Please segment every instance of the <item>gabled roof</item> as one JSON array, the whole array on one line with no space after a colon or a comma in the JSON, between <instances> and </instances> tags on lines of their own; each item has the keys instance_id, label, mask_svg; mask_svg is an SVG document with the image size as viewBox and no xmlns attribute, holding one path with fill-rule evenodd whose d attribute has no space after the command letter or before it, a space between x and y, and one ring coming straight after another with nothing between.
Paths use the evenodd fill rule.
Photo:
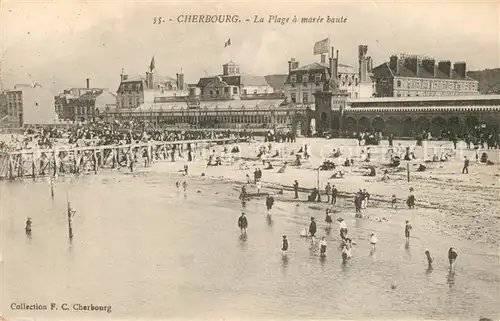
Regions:
<instances>
[{"instance_id":1,"label":"gabled roof","mask_svg":"<svg viewBox=\"0 0 500 321\"><path fill-rule=\"evenodd\" d=\"M221 75L209 77L204 77L200 79L196 86L199 87L208 87L211 83L213 87L230 86L269 86L269 85L264 76L258 76L247 74L239 74L235 75ZM220 81L222 84L218 85Z\"/></svg>"}]
</instances>

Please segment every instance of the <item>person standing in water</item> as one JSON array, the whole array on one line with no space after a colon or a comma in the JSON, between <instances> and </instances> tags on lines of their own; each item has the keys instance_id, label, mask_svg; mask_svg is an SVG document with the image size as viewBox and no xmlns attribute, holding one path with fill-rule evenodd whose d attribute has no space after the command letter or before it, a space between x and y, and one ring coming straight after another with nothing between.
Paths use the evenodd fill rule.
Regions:
<instances>
[{"instance_id":1,"label":"person standing in water","mask_svg":"<svg viewBox=\"0 0 500 321\"><path fill-rule=\"evenodd\" d=\"M256 182L256 185L257 193L260 193L261 187L262 189L262 184L260 180Z\"/></svg>"},{"instance_id":2,"label":"person standing in water","mask_svg":"<svg viewBox=\"0 0 500 321\"><path fill-rule=\"evenodd\" d=\"M288 248L289 245L288 240L286 235L283 235L282 244L282 255L285 256L286 256Z\"/></svg>"},{"instance_id":3,"label":"person standing in water","mask_svg":"<svg viewBox=\"0 0 500 321\"><path fill-rule=\"evenodd\" d=\"M329 229L330 227L331 229L332 219L331 215L332 213L330 209L326 209L326 216L325 221L327 224Z\"/></svg>"},{"instance_id":4,"label":"person standing in water","mask_svg":"<svg viewBox=\"0 0 500 321\"><path fill-rule=\"evenodd\" d=\"M448 252L448 256L450 267L450 271L453 267L453 263L454 264L458 256L458 255L454 248L452 247L451 246Z\"/></svg>"},{"instance_id":5,"label":"person standing in water","mask_svg":"<svg viewBox=\"0 0 500 321\"><path fill-rule=\"evenodd\" d=\"M245 212L242 212L241 215L238 220L238 226L240 229L242 234L246 234L247 226L248 228L248 223L247 219L245 215Z\"/></svg>"},{"instance_id":6,"label":"person standing in water","mask_svg":"<svg viewBox=\"0 0 500 321\"><path fill-rule=\"evenodd\" d=\"M342 254L342 260L343 264L346 264L349 258L349 250L346 244L345 243L342 247L341 256Z\"/></svg>"},{"instance_id":7,"label":"person standing in water","mask_svg":"<svg viewBox=\"0 0 500 321\"><path fill-rule=\"evenodd\" d=\"M176 181L176 188L179 189L180 185L178 181Z\"/></svg>"},{"instance_id":8,"label":"person standing in water","mask_svg":"<svg viewBox=\"0 0 500 321\"><path fill-rule=\"evenodd\" d=\"M187 189L187 183L185 180L182 185L184 190L185 193Z\"/></svg>"},{"instance_id":9,"label":"person standing in water","mask_svg":"<svg viewBox=\"0 0 500 321\"><path fill-rule=\"evenodd\" d=\"M316 231L317 231L316 223L314 217L311 217L311 223L309 225L309 232L310 236L314 239Z\"/></svg>"},{"instance_id":10,"label":"person standing in water","mask_svg":"<svg viewBox=\"0 0 500 321\"><path fill-rule=\"evenodd\" d=\"M428 268L432 268L433 258L431 256L429 251L427 250L426 249L425 253L427 260L428 264Z\"/></svg>"},{"instance_id":11,"label":"person standing in water","mask_svg":"<svg viewBox=\"0 0 500 321\"><path fill-rule=\"evenodd\" d=\"M25 231L27 235L30 235L32 230L32 222L30 217L28 217L26 221Z\"/></svg>"},{"instance_id":12,"label":"person standing in water","mask_svg":"<svg viewBox=\"0 0 500 321\"><path fill-rule=\"evenodd\" d=\"M327 196L327 203L330 203L331 193L332 192L332 188L329 182L328 182L325 188L325 192Z\"/></svg>"},{"instance_id":13,"label":"person standing in water","mask_svg":"<svg viewBox=\"0 0 500 321\"><path fill-rule=\"evenodd\" d=\"M266 203L267 213L269 215L271 214L271 210L274 204L274 198L269 194L268 194L266 199Z\"/></svg>"},{"instance_id":14,"label":"person standing in water","mask_svg":"<svg viewBox=\"0 0 500 321\"><path fill-rule=\"evenodd\" d=\"M392 197L391 204L392 208L396 208L397 210L397 199L395 194L393 194Z\"/></svg>"},{"instance_id":15,"label":"person standing in water","mask_svg":"<svg viewBox=\"0 0 500 321\"><path fill-rule=\"evenodd\" d=\"M339 218L340 224L340 236L343 241L347 240L346 239L348 230L347 229L347 225L344 219L343 218Z\"/></svg>"},{"instance_id":16,"label":"person standing in water","mask_svg":"<svg viewBox=\"0 0 500 321\"><path fill-rule=\"evenodd\" d=\"M326 249L327 245L326 242L326 238L323 236L320 242L320 255L321 257L325 257L326 255Z\"/></svg>"},{"instance_id":17,"label":"person standing in water","mask_svg":"<svg viewBox=\"0 0 500 321\"><path fill-rule=\"evenodd\" d=\"M375 233L371 233L370 242L372 245L372 251L375 251L376 247L376 244L378 240L377 241L377 237Z\"/></svg>"},{"instance_id":18,"label":"person standing in water","mask_svg":"<svg viewBox=\"0 0 500 321\"><path fill-rule=\"evenodd\" d=\"M410 221L406 220L405 229L405 234L406 242L408 243L410 239L410 232L412 228L412 227L409 222Z\"/></svg>"},{"instance_id":19,"label":"person standing in water","mask_svg":"<svg viewBox=\"0 0 500 321\"><path fill-rule=\"evenodd\" d=\"M464 160L464 164L462 172L462 174L468 174L469 160L465 155Z\"/></svg>"}]
</instances>

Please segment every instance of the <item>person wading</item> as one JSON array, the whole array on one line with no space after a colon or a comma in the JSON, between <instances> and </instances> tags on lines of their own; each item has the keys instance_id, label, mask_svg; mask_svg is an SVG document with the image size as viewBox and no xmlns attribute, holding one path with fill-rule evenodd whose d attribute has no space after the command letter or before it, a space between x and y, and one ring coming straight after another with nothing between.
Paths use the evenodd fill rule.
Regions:
<instances>
[{"instance_id":1,"label":"person wading","mask_svg":"<svg viewBox=\"0 0 500 321\"><path fill-rule=\"evenodd\" d=\"M245 212L242 212L241 215L238 220L238 226L240 229L242 234L246 234L247 226L248 228L248 223L247 219L245 215Z\"/></svg>"},{"instance_id":2,"label":"person wading","mask_svg":"<svg viewBox=\"0 0 500 321\"><path fill-rule=\"evenodd\" d=\"M314 239L317 229L315 219L314 217L311 217L311 223L309 225L309 232L310 236Z\"/></svg>"},{"instance_id":3,"label":"person wading","mask_svg":"<svg viewBox=\"0 0 500 321\"><path fill-rule=\"evenodd\" d=\"M295 180L293 186L295 195L294 198L297 199L298 199L298 196L299 184L297 180Z\"/></svg>"},{"instance_id":4,"label":"person wading","mask_svg":"<svg viewBox=\"0 0 500 321\"><path fill-rule=\"evenodd\" d=\"M283 235L282 240L282 255L285 256L286 256L289 245L288 240L286 235Z\"/></svg>"},{"instance_id":5,"label":"person wading","mask_svg":"<svg viewBox=\"0 0 500 321\"><path fill-rule=\"evenodd\" d=\"M266 203L267 213L269 216L271 213L272 208L274 204L274 198L269 194L268 194L266 199Z\"/></svg>"},{"instance_id":6,"label":"person wading","mask_svg":"<svg viewBox=\"0 0 500 321\"><path fill-rule=\"evenodd\" d=\"M454 248L452 247L451 246L448 252L448 256L450 268L450 271L453 267L453 263L454 264L458 256L458 255Z\"/></svg>"},{"instance_id":7,"label":"person wading","mask_svg":"<svg viewBox=\"0 0 500 321\"><path fill-rule=\"evenodd\" d=\"M332 189L331 194L332 192L331 204L335 205L337 200L338 192L338 191L334 184L332 187Z\"/></svg>"}]
</instances>

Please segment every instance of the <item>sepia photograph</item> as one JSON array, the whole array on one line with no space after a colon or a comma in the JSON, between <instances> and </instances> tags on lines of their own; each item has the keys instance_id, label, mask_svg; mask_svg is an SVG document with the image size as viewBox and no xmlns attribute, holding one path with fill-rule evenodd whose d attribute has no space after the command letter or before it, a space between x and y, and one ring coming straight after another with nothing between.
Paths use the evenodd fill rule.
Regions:
<instances>
[{"instance_id":1,"label":"sepia photograph","mask_svg":"<svg viewBox=\"0 0 500 321\"><path fill-rule=\"evenodd\" d=\"M65 320L422 320L499 321L500 315L500 4L496 1L251 1L154 1L0 0L0 321Z\"/></svg>"}]
</instances>

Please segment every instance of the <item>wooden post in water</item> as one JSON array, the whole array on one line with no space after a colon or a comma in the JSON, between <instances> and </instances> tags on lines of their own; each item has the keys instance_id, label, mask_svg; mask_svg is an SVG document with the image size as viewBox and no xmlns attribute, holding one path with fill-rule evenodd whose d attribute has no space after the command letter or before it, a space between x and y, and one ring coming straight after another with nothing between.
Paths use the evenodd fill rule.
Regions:
<instances>
[{"instance_id":1,"label":"wooden post in water","mask_svg":"<svg viewBox=\"0 0 500 321\"><path fill-rule=\"evenodd\" d=\"M73 237L72 224L72 218L74 213L73 212L71 208L71 205L68 199L67 202L67 206L68 224L68 228L69 238L71 241Z\"/></svg>"},{"instance_id":2,"label":"wooden post in water","mask_svg":"<svg viewBox=\"0 0 500 321\"><path fill-rule=\"evenodd\" d=\"M409 162L407 162L407 181L410 182L410 169Z\"/></svg>"},{"instance_id":3,"label":"wooden post in water","mask_svg":"<svg viewBox=\"0 0 500 321\"><path fill-rule=\"evenodd\" d=\"M57 156L56 149L54 146L53 153L53 175L54 177L57 176L57 170L58 172L57 163Z\"/></svg>"},{"instance_id":4,"label":"wooden post in water","mask_svg":"<svg viewBox=\"0 0 500 321\"><path fill-rule=\"evenodd\" d=\"M32 161L32 177L34 181L36 178L36 159L35 152L33 152L31 153L32 157L31 159Z\"/></svg>"},{"instance_id":5,"label":"wooden post in water","mask_svg":"<svg viewBox=\"0 0 500 321\"><path fill-rule=\"evenodd\" d=\"M54 199L55 193L54 188L53 179L51 176L50 181L51 195L52 199Z\"/></svg>"},{"instance_id":6,"label":"wooden post in water","mask_svg":"<svg viewBox=\"0 0 500 321\"><path fill-rule=\"evenodd\" d=\"M98 172L98 166L99 168L97 153L97 149L94 149L93 152L94 171L96 175Z\"/></svg>"},{"instance_id":7,"label":"wooden post in water","mask_svg":"<svg viewBox=\"0 0 500 321\"><path fill-rule=\"evenodd\" d=\"M14 169L12 161L12 155L10 152L8 157L9 173L9 179L12 180L14 179Z\"/></svg>"}]
</instances>

